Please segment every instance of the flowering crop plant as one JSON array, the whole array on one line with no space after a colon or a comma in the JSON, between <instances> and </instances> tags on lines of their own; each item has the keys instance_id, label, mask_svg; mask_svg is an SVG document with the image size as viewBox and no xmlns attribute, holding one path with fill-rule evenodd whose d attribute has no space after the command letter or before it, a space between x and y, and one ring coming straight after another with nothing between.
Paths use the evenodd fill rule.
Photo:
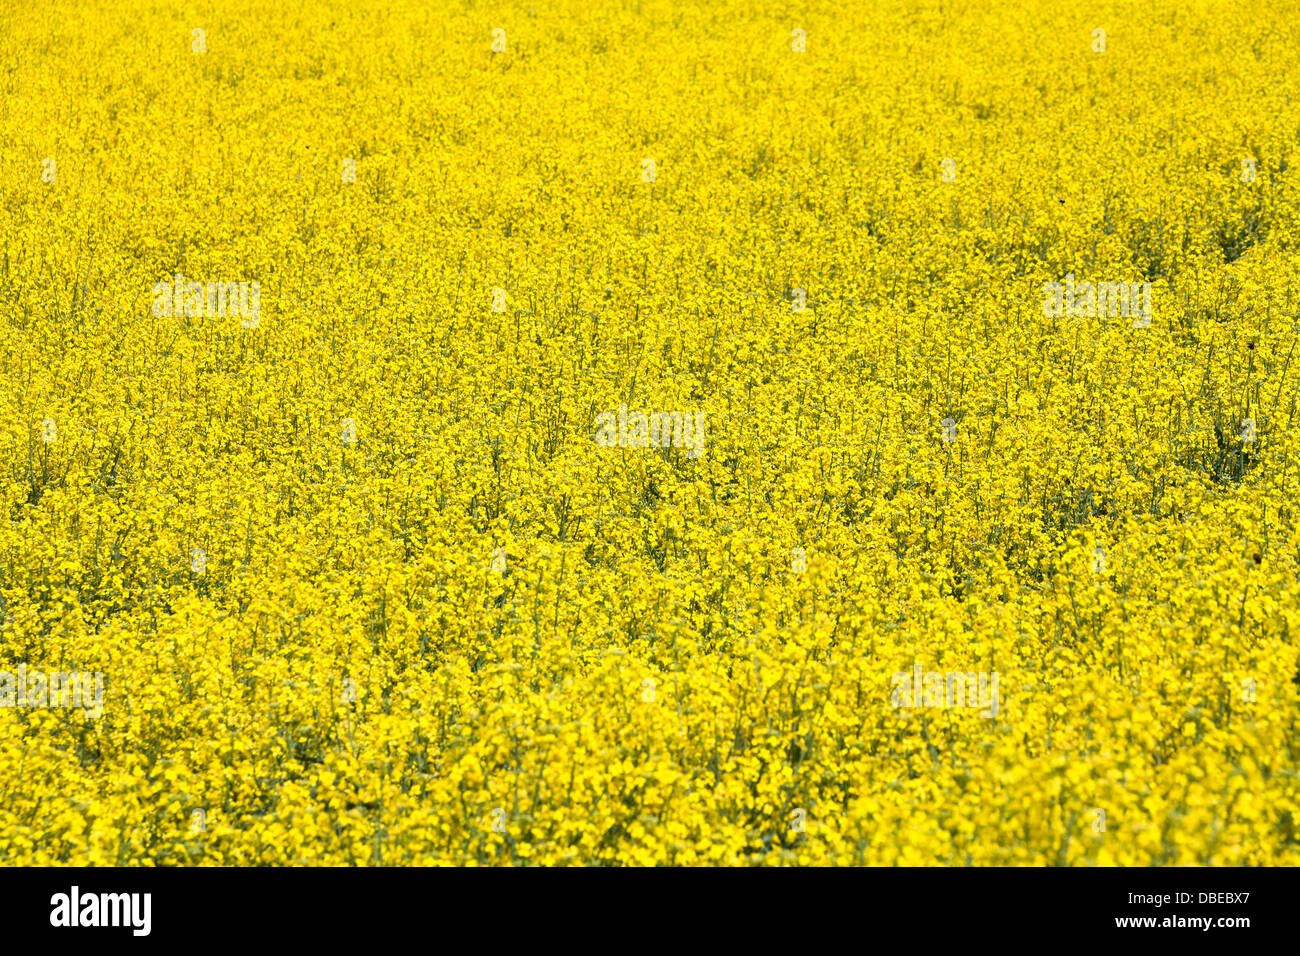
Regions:
<instances>
[{"instance_id":1,"label":"flowering crop plant","mask_svg":"<svg viewBox=\"0 0 1300 956\"><path fill-rule=\"evenodd\" d=\"M0 8L0 862L12 866L785 866L1292 866L1300 864L1300 421L1300 47L1295 4L886 0L799 5L655 0L52 2Z\"/></svg>"}]
</instances>

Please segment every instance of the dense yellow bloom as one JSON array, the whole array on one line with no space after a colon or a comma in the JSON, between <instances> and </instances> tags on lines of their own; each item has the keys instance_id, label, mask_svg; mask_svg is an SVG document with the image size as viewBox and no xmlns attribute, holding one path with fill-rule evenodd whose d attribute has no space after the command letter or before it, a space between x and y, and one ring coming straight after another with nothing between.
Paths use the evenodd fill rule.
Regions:
<instances>
[{"instance_id":1,"label":"dense yellow bloom","mask_svg":"<svg viewBox=\"0 0 1300 956\"><path fill-rule=\"evenodd\" d=\"M1296 538L1300 113L1300 58L1285 10L1121 1L1081 12L1046 3L823 5L818 12L655 0L498 5L218 1L201 10L124 2L9 7L0 14L0 324L0 675L44 672L103 674L102 709L0 705L0 859L8 864L1299 865L1300 561ZM699 414L698 446L630 447L615 432L682 435ZM1084 304L1120 282L1131 316Z\"/></svg>"}]
</instances>

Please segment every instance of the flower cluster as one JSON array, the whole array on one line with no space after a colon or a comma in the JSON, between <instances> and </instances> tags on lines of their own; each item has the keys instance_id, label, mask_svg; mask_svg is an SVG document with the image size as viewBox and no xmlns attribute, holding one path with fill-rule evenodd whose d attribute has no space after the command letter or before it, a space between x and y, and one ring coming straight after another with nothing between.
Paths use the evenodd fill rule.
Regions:
<instances>
[{"instance_id":1,"label":"flower cluster","mask_svg":"<svg viewBox=\"0 0 1300 956\"><path fill-rule=\"evenodd\" d=\"M102 675L102 703L50 707L48 691L6 684L0 719L0 862L45 865L451 864L1300 865L1300 540L1296 533L1300 304L1300 56L1283 13L1270 8L1117 0L1095 21L1054 3L827 5L805 15L728 0L702 5L564 0L492 9L415 2L173 5L60 1L1 13L0 271L0 673ZM1046 287L1086 297L1104 283L1109 305L1044 306Z\"/></svg>"}]
</instances>

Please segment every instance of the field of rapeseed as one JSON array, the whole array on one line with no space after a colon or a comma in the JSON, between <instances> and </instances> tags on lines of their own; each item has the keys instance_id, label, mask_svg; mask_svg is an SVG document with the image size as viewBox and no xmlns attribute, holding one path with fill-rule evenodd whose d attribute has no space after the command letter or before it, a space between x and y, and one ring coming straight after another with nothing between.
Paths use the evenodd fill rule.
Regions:
<instances>
[{"instance_id":1,"label":"field of rapeseed","mask_svg":"<svg viewBox=\"0 0 1300 956\"><path fill-rule=\"evenodd\" d=\"M1300 376L1300 18L1293 4L892 0L801 5L648 1L57 3L0 8L0 862L12 865L445 864L1295 865L1300 862L1300 555L1296 397Z\"/></svg>"}]
</instances>

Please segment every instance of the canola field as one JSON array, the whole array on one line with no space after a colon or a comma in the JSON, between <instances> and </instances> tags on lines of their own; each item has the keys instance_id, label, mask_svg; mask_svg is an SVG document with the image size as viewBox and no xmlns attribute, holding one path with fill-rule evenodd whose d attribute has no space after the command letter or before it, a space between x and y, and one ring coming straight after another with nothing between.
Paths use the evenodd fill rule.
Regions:
<instances>
[{"instance_id":1,"label":"canola field","mask_svg":"<svg viewBox=\"0 0 1300 956\"><path fill-rule=\"evenodd\" d=\"M1300 7L1155 0L1083 4L886 0L809 5L650 0L54 2L0 8L0 863L11 865L1295 865L1300 862L1300 535L1300 422Z\"/></svg>"}]
</instances>

